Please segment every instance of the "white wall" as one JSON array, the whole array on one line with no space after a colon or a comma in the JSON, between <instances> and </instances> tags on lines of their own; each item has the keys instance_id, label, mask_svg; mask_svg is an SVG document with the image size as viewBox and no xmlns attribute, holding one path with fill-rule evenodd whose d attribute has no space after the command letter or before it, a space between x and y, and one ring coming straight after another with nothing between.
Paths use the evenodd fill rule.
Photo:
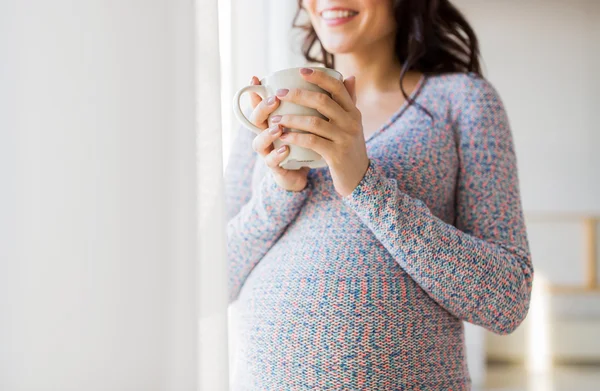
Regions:
<instances>
[{"instance_id":1,"label":"white wall","mask_svg":"<svg viewBox=\"0 0 600 391\"><path fill-rule=\"evenodd\" d=\"M0 212L0 389L8 391L31 390L59 390L63 391L195 389L195 334L194 303L190 298L189 267L195 261L194 190L188 187L194 177L193 59L193 3L181 0L2 0L0 6L0 146L2 185Z\"/></svg>"},{"instance_id":2,"label":"white wall","mask_svg":"<svg viewBox=\"0 0 600 391\"><path fill-rule=\"evenodd\" d=\"M481 39L482 51L488 76L504 98L514 131L518 155L524 205L527 211L557 211L600 212L600 156L597 151L600 140L596 117L600 101L600 78L596 73L600 65L600 2L584 0L523 1L479 0L455 0L456 4L464 11Z\"/></svg>"}]
</instances>

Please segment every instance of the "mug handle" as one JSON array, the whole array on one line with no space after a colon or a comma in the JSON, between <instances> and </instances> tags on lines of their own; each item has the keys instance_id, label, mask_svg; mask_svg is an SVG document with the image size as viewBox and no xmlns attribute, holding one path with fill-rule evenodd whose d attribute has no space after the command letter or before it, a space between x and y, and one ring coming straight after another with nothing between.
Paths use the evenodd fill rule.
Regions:
<instances>
[{"instance_id":1,"label":"mug handle","mask_svg":"<svg viewBox=\"0 0 600 391\"><path fill-rule=\"evenodd\" d=\"M258 94L262 99L266 99L267 91L264 85L251 85L241 88L235 95L233 99L233 110L236 117L241 123L251 130L258 134L264 131L253 124L252 124L244 114L241 109L241 96L246 92L253 92Z\"/></svg>"}]
</instances>

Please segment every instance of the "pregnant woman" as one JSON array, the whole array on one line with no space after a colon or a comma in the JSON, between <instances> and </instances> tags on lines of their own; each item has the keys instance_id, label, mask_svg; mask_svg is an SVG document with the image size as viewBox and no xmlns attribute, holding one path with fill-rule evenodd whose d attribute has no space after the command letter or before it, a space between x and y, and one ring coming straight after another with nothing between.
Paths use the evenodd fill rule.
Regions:
<instances>
[{"instance_id":1,"label":"pregnant woman","mask_svg":"<svg viewBox=\"0 0 600 391\"><path fill-rule=\"evenodd\" d=\"M463 320L504 335L513 331L526 316L529 305L533 273L523 217L513 141L504 107L495 89L481 76L477 39L467 21L448 0L304 0L299 11L309 14L304 51L307 60L340 70L348 78L341 83L312 67L299 70L302 77L330 92L332 97L304 90L281 90L264 101L253 95L252 122L264 130L260 135L241 129L227 171L230 301L237 300L240 313L240 335L233 391L332 390L396 390L455 391L471 389L466 361ZM274 150L272 143L278 138L289 144L311 148L323 156L329 167L311 170L287 171L278 167L289 149ZM285 100L317 109L330 120L289 115L273 118L277 125L267 130L266 119ZM284 128L304 129L308 134L284 132Z\"/></svg>"}]
</instances>

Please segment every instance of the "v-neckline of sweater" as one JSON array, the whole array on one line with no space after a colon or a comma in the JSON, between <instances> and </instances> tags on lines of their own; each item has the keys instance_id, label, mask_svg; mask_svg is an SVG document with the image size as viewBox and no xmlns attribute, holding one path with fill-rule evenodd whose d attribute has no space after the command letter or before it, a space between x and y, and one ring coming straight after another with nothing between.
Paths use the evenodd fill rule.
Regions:
<instances>
[{"instance_id":1,"label":"v-neckline of sweater","mask_svg":"<svg viewBox=\"0 0 600 391\"><path fill-rule=\"evenodd\" d=\"M416 99L422 90L427 78L426 74L423 74L412 92L409 96L410 99L404 101L404 102L396 112L389 118L387 122L382 125L365 140L365 144L367 144L388 128L398 120L400 119L409 106L409 101L411 100L416 103Z\"/></svg>"}]
</instances>

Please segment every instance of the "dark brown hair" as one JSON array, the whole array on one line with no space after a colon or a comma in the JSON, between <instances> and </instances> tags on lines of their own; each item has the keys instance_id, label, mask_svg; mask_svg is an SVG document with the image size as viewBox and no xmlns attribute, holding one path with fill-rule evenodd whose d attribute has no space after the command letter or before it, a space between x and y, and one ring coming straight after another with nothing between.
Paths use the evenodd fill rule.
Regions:
<instances>
[{"instance_id":1,"label":"dark brown hair","mask_svg":"<svg viewBox=\"0 0 600 391\"><path fill-rule=\"evenodd\" d=\"M480 53L478 40L474 31L461 12L447 0L393 0L393 10L397 27L395 41L395 55L403 66L400 78L400 88L406 99L412 104L403 87L402 81L408 71L416 70L426 74L438 74L460 72L482 75L479 57ZM306 33L302 46L302 53L307 61L320 63L329 68L334 68L334 56L325 50L311 24L299 24L299 20L302 10L302 0L298 0L298 8L292 27L303 29ZM318 55L313 54L317 49Z\"/></svg>"}]
</instances>

